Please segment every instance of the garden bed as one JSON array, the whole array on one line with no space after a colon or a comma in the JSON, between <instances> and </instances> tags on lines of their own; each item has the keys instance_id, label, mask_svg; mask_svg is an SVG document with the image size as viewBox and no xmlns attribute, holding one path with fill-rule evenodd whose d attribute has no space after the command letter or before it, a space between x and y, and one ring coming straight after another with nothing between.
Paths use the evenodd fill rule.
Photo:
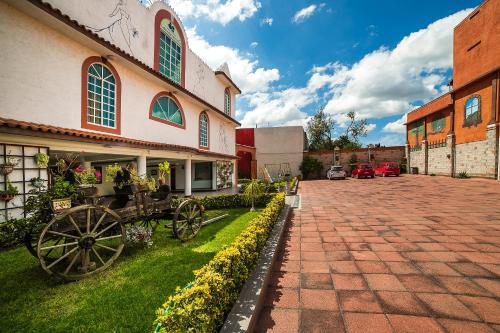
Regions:
<instances>
[{"instance_id":1,"label":"garden bed","mask_svg":"<svg viewBox=\"0 0 500 333\"><path fill-rule=\"evenodd\" d=\"M154 235L152 247L146 248L135 246L127 246L118 261L109 269L97 275L78 282L62 284L49 278L39 266L38 262L22 247L6 251L0 253L0 304L0 327L8 328L12 331L35 332L66 332L70 331L95 332L125 331L136 332L151 332L156 310L165 300L165 296L174 293L176 286L183 286L194 279L193 270L199 269L213 258L216 252L232 242L259 212L249 212L247 207L234 209L212 210L207 212L208 218L227 212L230 216L221 221L202 228L198 236L189 242L183 243L171 238L171 231L160 226Z\"/></svg>"}]
</instances>

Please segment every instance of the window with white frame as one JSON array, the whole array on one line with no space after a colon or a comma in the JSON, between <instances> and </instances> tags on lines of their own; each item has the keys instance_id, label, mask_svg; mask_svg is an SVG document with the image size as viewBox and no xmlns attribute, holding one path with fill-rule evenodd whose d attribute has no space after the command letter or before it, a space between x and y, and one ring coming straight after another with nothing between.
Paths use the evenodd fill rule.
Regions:
<instances>
[{"instance_id":1,"label":"window with white frame","mask_svg":"<svg viewBox=\"0 0 500 333\"><path fill-rule=\"evenodd\" d=\"M116 128L116 87L115 78L110 70L102 64L94 63L88 67L87 106L87 121L88 123L111 128Z\"/></svg>"},{"instance_id":2,"label":"window with white frame","mask_svg":"<svg viewBox=\"0 0 500 333\"><path fill-rule=\"evenodd\" d=\"M209 141L208 134L209 136L208 129L208 117L205 112L204 112L200 114L199 123L199 145L202 147L208 148L209 146Z\"/></svg>"},{"instance_id":3,"label":"window with white frame","mask_svg":"<svg viewBox=\"0 0 500 333\"><path fill-rule=\"evenodd\" d=\"M231 97L229 89L227 89L225 90L224 99L224 111L227 115L231 115Z\"/></svg>"},{"instance_id":4,"label":"window with white frame","mask_svg":"<svg viewBox=\"0 0 500 333\"><path fill-rule=\"evenodd\" d=\"M160 73L171 79L173 81L180 84L181 78L182 48L182 42L179 33L170 20L164 19L161 23L159 58L159 69Z\"/></svg>"}]
</instances>

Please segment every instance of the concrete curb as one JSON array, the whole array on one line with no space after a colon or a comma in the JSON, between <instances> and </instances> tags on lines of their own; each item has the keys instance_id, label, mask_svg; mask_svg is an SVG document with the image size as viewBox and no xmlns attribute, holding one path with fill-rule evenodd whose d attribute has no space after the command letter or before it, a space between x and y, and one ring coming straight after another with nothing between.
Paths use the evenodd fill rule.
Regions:
<instances>
[{"instance_id":1,"label":"concrete curb","mask_svg":"<svg viewBox=\"0 0 500 333\"><path fill-rule=\"evenodd\" d=\"M288 220L292 207L290 203L294 201L294 196L287 196L285 206L282 210L265 246L261 253L256 267L244 285L238 299L231 310L225 321L220 333L236 333L253 332L260 312L264 303L264 299L269 281L272 272L272 268L277 258L277 249L281 242L283 236L284 228Z\"/></svg>"}]
</instances>

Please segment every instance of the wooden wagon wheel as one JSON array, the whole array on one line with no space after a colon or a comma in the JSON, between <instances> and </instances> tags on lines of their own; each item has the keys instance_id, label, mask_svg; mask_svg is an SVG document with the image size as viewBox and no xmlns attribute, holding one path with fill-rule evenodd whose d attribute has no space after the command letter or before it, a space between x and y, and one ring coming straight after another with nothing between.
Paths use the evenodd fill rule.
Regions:
<instances>
[{"instance_id":1,"label":"wooden wagon wheel","mask_svg":"<svg viewBox=\"0 0 500 333\"><path fill-rule=\"evenodd\" d=\"M41 232L36 249L38 258L43 269L50 274L69 281L80 279L104 270L113 263L123 250L125 239L125 229L121 223L120 216L110 209L101 206L83 205L68 210L54 217Z\"/></svg>"},{"instance_id":2,"label":"wooden wagon wheel","mask_svg":"<svg viewBox=\"0 0 500 333\"><path fill-rule=\"evenodd\" d=\"M136 226L143 227L147 229L151 229L154 233L158 227L160 223L160 221L155 219L148 219L146 218L141 220L133 222L133 225Z\"/></svg>"},{"instance_id":3,"label":"wooden wagon wheel","mask_svg":"<svg viewBox=\"0 0 500 333\"><path fill-rule=\"evenodd\" d=\"M180 204L175 211L172 225L173 229L174 236L183 241L187 241L195 237L201 228L204 218L204 207L197 201L193 199L187 199Z\"/></svg>"}]
</instances>

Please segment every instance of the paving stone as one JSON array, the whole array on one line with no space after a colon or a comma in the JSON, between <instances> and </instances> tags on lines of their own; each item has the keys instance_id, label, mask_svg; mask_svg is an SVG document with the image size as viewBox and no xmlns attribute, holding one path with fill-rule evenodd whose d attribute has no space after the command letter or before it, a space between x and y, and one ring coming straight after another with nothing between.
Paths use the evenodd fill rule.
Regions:
<instances>
[{"instance_id":1,"label":"paving stone","mask_svg":"<svg viewBox=\"0 0 500 333\"><path fill-rule=\"evenodd\" d=\"M302 273L301 276L301 288L314 289L333 289L332 280L330 274L316 273Z\"/></svg>"},{"instance_id":2,"label":"paving stone","mask_svg":"<svg viewBox=\"0 0 500 333\"><path fill-rule=\"evenodd\" d=\"M370 288L374 290L397 291L404 291L406 290L402 283L399 281L395 275L387 274L363 274Z\"/></svg>"},{"instance_id":3,"label":"paving stone","mask_svg":"<svg viewBox=\"0 0 500 333\"><path fill-rule=\"evenodd\" d=\"M309 310L302 310L301 316L301 320L300 331L302 333L341 333L345 332L343 320L342 319L340 313L336 312L327 311Z\"/></svg>"},{"instance_id":4,"label":"paving stone","mask_svg":"<svg viewBox=\"0 0 500 333\"><path fill-rule=\"evenodd\" d=\"M325 310L334 311L339 311L337 301L336 291L332 290L310 289L300 289L300 304L303 309Z\"/></svg>"},{"instance_id":5,"label":"paving stone","mask_svg":"<svg viewBox=\"0 0 500 333\"><path fill-rule=\"evenodd\" d=\"M395 333L423 333L421 332L430 333L446 333L441 327L434 319L427 317L423 317L404 315L399 315L389 314L387 316L393 328Z\"/></svg>"},{"instance_id":6,"label":"paving stone","mask_svg":"<svg viewBox=\"0 0 500 333\"><path fill-rule=\"evenodd\" d=\"M378 291L377 294L380 300L383 309L385 313L403 314L414 315L428 315L428 312L421 304L411 293L407 292L400 292L382 291Z\"/></svg>"},{"instance_id":7,"label":"paving stone","mask_svg":"<svg viewBox=\"0 0 500 333\"><path fill-rule=\"evenodd\" d=\"M344 313L344 319L346 324L347 332L350 333L384 333L393 332L393 331L385 315L381 314L348 313Z\"/></svg>"},{"instance_id":8,"label":"paving stone","mask_svg":"<svg viewBox=\"0 0 500 333\"><path fill-rule=\"evenodd\" d=\"M456 298L454 296L446 294L434 294L418 293L417 296L422 301L430 308L437 317L444 317L461 319L476 320L480 319L473 313Z\"/></svg>"},{"instance_id":9,"label":"paving stone","mask_svg":"<svg viewBox=\"0 0 500 333\"><path fill-rule=\"evenodd\" d=\"M348 290L339 290L338 293L341 307L344 312L358 312L381 313L382 309L379 304L374 294L370 291Z\"/></svg>"},{"instance_id":10,"label":"paving stone","mask_svg":"<svg viewBox=\"0 0 500 333\"><path fill-rule=\"evenodd\" d=\"M495 333L495 331L487 325L483 323L472 322L466 321L447 319L438 319L441 325L450 333L466 333L470 332L477 333Z\"/></svg>"},{"instance_id":11,"label":"paving stone","mask_svg":"<svg viewBox=\"0 0 500 333\"><path fill-rule=\"evenodd\" d=\"M361 274L332 274L333 283L336 290L366 290L367 288L366 282Z\"/></svg>"}]
</instances>

